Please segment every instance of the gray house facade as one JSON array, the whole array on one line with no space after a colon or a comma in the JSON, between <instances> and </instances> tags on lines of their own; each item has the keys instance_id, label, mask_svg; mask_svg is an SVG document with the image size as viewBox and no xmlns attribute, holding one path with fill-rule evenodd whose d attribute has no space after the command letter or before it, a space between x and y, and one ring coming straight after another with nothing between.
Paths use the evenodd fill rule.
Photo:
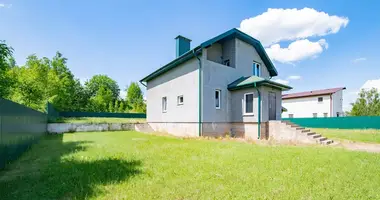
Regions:
<instances>
[{"instance_id":1,"label":"gray house facade","mask_svg":"<svg viewBox=\"0 0 380 200\"><path fill-rule=\"evenodd\" d=\"M179 136L195 137L200 136L220 136L229 135L253 139L268 138L268 125L270 120L281 120L281 109L282 91L291 89L291 87L271 81L271 78L278 75L276 69L259 41L236 29L232 29L205 42L190 50L190 40L181 36L176 37L176 59L145 77L140 82L147 86L147 122L156 132L164 132Z\"/></svg>"}]
</instances>

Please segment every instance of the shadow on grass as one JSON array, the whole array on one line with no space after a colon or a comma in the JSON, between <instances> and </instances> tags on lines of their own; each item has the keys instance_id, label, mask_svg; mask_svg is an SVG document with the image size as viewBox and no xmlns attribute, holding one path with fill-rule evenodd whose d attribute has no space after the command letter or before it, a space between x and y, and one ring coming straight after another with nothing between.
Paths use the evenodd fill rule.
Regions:
<instances>
[{"instance_id":1,"label":"shadow on grass","mask_svg":"<svg viewBox=\"0 0 380 200\"><path fill-rule=\"evenodd\" d=\"M120 182L126 182L132 177L141 173L139 169L142 163L137 160L128 160L110 157L103 159L96 159L96 154L89 158L82 157L77 155L72 157L73 154L85 151L92 142L88 141L70 142L62 142L63 135L55 135L53 136L46 136L40 143L33 146L31 150L24 155L18 160L6 167L5 171L0 174L0 189L1 199L84 199L96 196L104 192L97 186L114 184ZM63 155L66 158L62 159Z\"/></svg>"}]
</instances>

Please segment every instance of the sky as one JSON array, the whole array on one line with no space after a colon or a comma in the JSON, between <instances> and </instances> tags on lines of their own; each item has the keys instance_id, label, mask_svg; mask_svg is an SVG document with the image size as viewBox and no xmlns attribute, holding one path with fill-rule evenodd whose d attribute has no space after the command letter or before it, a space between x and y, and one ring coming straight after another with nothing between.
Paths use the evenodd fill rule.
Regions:
<instances>
[{"instance_id":1,"label":"sky","mask_svg":"<svg viewBox=\"0 0 380 200\"><path fill-rule=\"evenodd\" d=\"M354 102L361 88L380 87L380 58L378 51L380 44L380 16L379 12L380 2L375 0L361 1L284 1L280 0L254 1L250 0L234 1L148 1L143 0L139 1L57 0L0 0L0 40L4 40L15 49L14 55L18 65L23 65L28 55L35 54L40 57L53 57L58 50L68 59L68 66L75 76L83 82L97 74L106 74L118 82L122 90L132 81L137 81L175 58L175 37L180 34L192 40L190 47L194 47L207 40L232 28L238 28L262 42L280 75L273 80L293 86L291 92L297 92L337 87L346 87L344 94L344 109L348 111L350 102Z\"/></svg>"}]
</instances>

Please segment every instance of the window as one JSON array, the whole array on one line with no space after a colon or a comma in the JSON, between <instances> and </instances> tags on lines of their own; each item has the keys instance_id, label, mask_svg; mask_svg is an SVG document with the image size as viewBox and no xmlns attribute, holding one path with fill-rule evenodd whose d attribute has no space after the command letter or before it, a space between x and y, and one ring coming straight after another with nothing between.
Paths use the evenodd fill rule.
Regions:
<instances>
[{"instance_id":1,"label":"window","mask_svg":"<svg viewBox=\"0 0 380 200\"><path fill-rule=\"evenodd\" d=\"M253 75L258 76L260 76L260 64L256 62L253 62Z\"/></svg>"},{"instance_id":2,"label":"window","mask_svg":"<svg viewBox=\"0 0 380 200\"><path fill-rule=\"evenodd\" d=\"M313 117L316 118L318 117L317 113L313 113Z\"/></svg>"},{"instance_id":3,"label":"window","mask_svg":"<svg viewBox=\"0 0 380 200\"><path fill-rule=\"evenodd\" d=\"M328 117L328 113L324 113L324 117Z\"/></svg>"},{"instance_id":4,"label":"window","mask_svg":"<svg viewBox=\"0 0 380 200\"><path fill-rule=\"evenodd\" d=\"M184 101L184 99L183 95L181 95L177 97L177 105L183 105Z\"/></svg>"},{"instance_id":5,"label":"window","mask_svg":"<svg viewBox=\"0 0 380 200\"><path fill-rule=\"evenodd\" d=\"M294 114L289 114L289 118L294 118Z\"/></svg>"},{"instance_id":6,"label":"window","mask_svg":"<svg viewBox=\"0 0 380 200\"><path fill-rule=\"evenodd\" d=\"M167 97L163 97L162 100L162 112L166 112L167 110Z\"/></svg>"},{"instance_id":7,"label":"window","mask_svg":"<svg viewBox=\"0 0 380 200\"><path fill-rule=\"evenodd\" d=\"M220 100L221 96L220 98L221 90L215 90L215 107L216 109L220 109L221 105L221 98Z\"/></svg>"},{"instance_id":8,"label":"window","mask_svg":"<svg viewBox=\"0 0 380 200\"><path fill-rule=\"evenodd\" d=\"M253 93L246 93L248 94L244 94L244 112L242 112L246 115L249 114L253 114Z\"/></svg>"},{"instance_id":9,"label":"window","mask_svg":"<svg viewBox=\"0 0 380 200\"><path fill-rule=\"evenodd\" d=\"M323 102L323 97L318 97L318 102Z\"/></svg>"}]
</instances>

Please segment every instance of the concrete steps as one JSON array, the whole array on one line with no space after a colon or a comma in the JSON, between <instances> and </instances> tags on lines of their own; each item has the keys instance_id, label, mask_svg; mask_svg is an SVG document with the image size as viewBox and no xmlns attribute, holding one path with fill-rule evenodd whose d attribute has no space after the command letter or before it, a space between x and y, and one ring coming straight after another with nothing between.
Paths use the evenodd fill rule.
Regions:
<instances>
[{"instance_id":1,"label":"concrete steps","mask_svg":"<svg viewBox=\"0 0 380 200\"><path fill-rule=\"evenodd\" d=\"M304 134L311 139L313 139L316 143L324 145L329 145L333 143L334 143L334 141L329 139L326 137L324 137L320 134L313 132L309 129L305 129L304 127L301 127L298 125L288 121L282 121L281 123L285 124L289 127L295 131L299 134Z\"/></svg>"}]
</instances>

